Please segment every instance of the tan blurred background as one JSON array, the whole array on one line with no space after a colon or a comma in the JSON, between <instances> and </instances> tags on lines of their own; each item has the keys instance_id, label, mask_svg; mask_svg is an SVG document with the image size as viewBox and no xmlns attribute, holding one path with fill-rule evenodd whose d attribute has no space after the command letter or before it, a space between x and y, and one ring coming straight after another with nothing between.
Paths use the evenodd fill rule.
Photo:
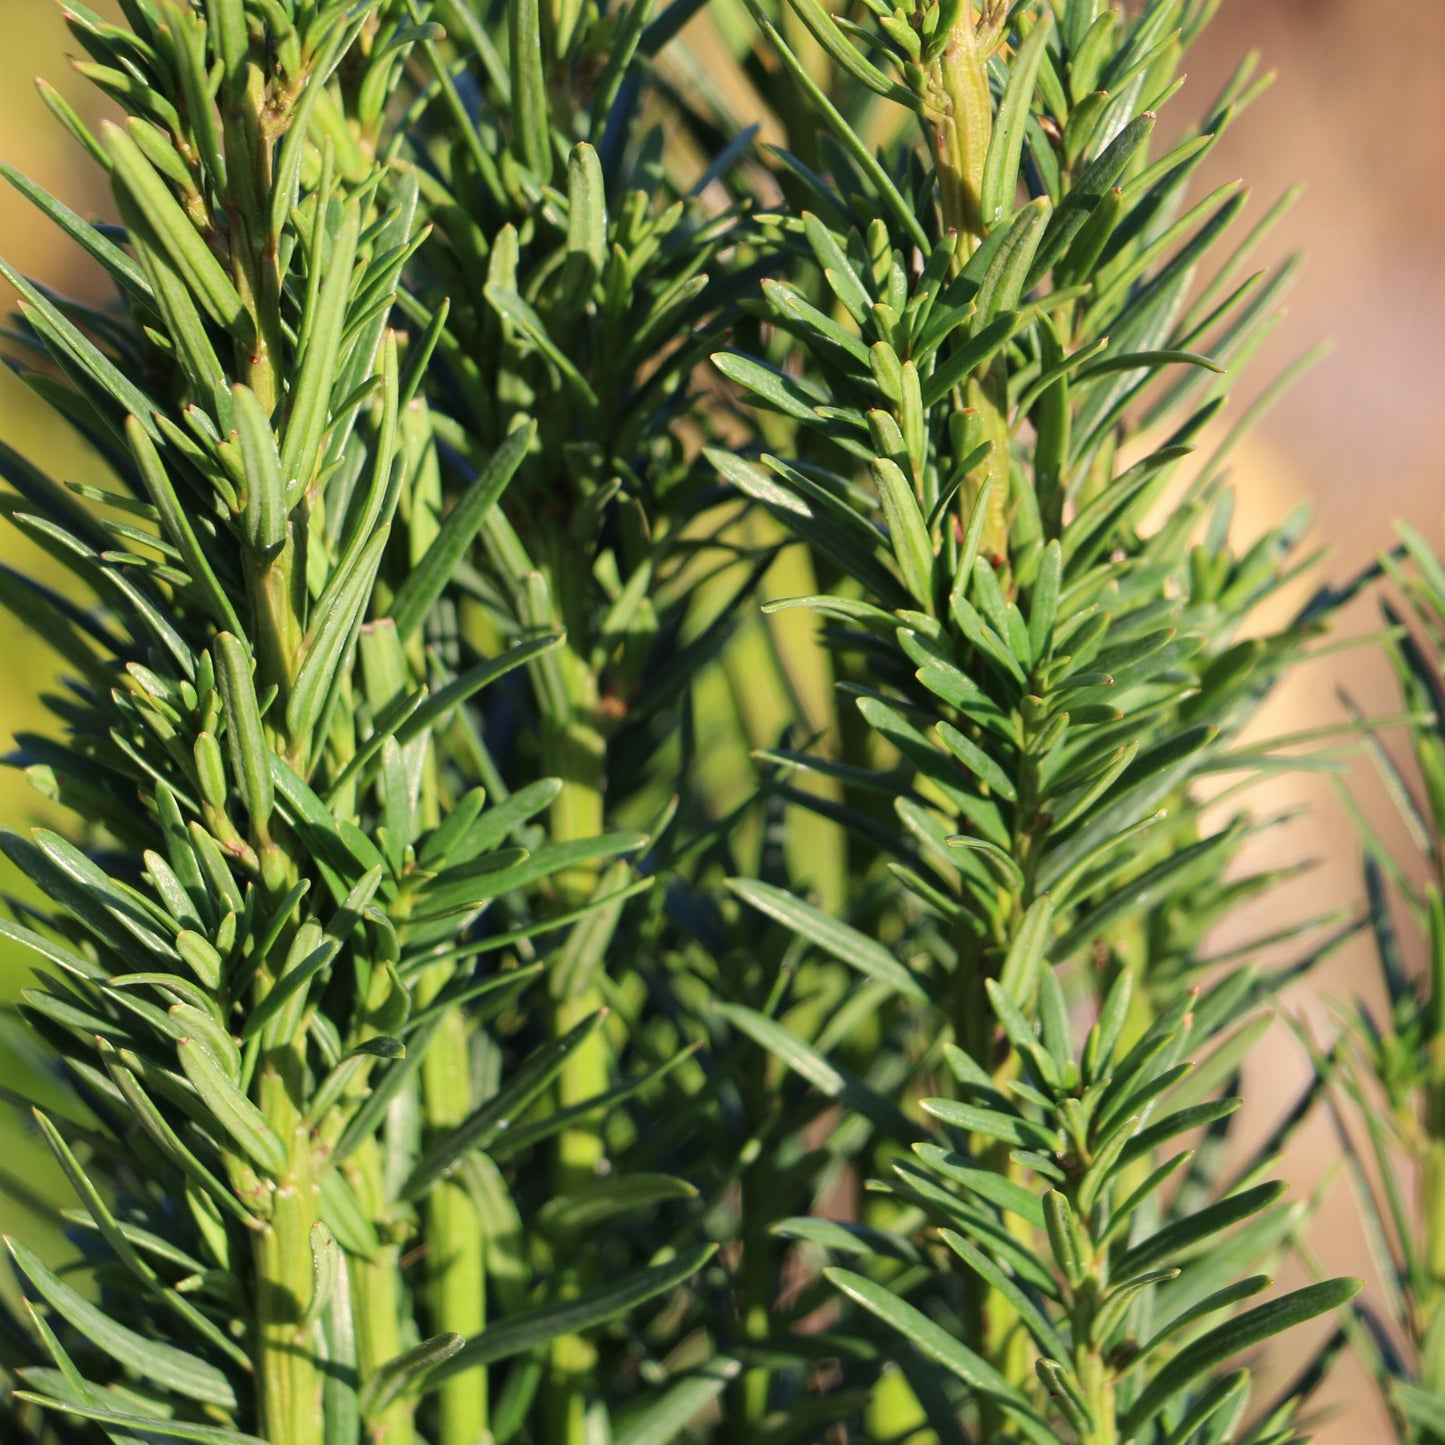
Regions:
<instances>
[{"instance_id":1,"label":"tan blurred background","mask_svg":"<svg viewBox=\"0 0 1445 1445\"><path fill-rule=\"evenodd\" d=\"M1259 49L1278 82L1237 125L1201 180L1202 187L1244 175L1255 196L1255 215L1296 180L1308 185L1262 259L1304 249L1309 262L1290 299L1290 314L1235 395L1234 415L1269 377L1322 337L1336 349L1280 403L1237 457L1241 538L1301 499L1315 505L1317 538L1335 549L1325 572L1337 580L1354 572L1388 542L1395 517L1406 517L1434 540L1441 536L1445 438L1434 403L1445 372L1445 184L1445 96L1437 59L1445 50L1445 5L1439 0L1228 0L1192 60L1190 84L1170 109L1180 119L1200 113L1246 50ZM107 213L107 199L74 143L50 119L30 83L41 72L90 116L97 110L92 94L70 76L59 8L45 0L0 0L0 153L84 214ZM1270 802L1308 802L1312 818L1270 844L1273 858L1317 857L1319 867L1269 900L1228 943L1359 896L1357 848L1329 787L1299 779L1279 786ZM1262 733L1285 733L1339 716L1333 693L1342 678L1370 712L1394 710L1385 669L1365 652L1315 667L1272 703ZM76 251L36 224L33 212L8 192L0 197L0 251L21 269L62 290L84 292L92 282ZM0 372L0 435L63 478L86 475L86 454L27 404L27 392L8 372ZM42 719L34 698L49 677L44 656L23 633L0 623L0 743ZM1286 1109L1307 1076L1297 1050L1282 1027L1251 1067L1246 1086L1252 1132L1261 1136ZM1389 1431L1359 1372L1346 1364L1328 1390L1335 1416L1320 1429L1322 1442L1385 1441ZM1344 1180L1330 1183L1313 1239L1331 1272L1369 1272ZM1368 987L1369 960L1358 951L1332 960L1290 1005L1324 1032L1329 1026L1321 999ZM1290 1172L1301 1189L1328 1179L1334 1144L1321 1120L1291 1150ZM4 1135L0 1169L46 1187L46 1163L26 1142ZM36 811L22 778L0 771L0 820L15 826ZM0 1228L37 1228L34 1212L0 1196ZM23 982L24 962L0 954L0 996L10 997ZM0 1024L0 1083L17 1062L15 1034ZM1362 632L1375 622L1373 605L1354 609L1345 626ZM0 558L14 565L19 547L11 534L0 543ZM1282 1385L1289 1361L1265 1381Z\"/></svg>"},{"instance_id":2,"label":"tan blurred background","mask_svg":"<svg viewBox=\"0 0 1445 1445\"><path fill-rule=\"evenodd\" d=\"M1194 55L1190 84L1175 104L1191 111L1209 98L1247 50L1256 50L1279 78L1213 156L1201 188L1245 176L1260 210L1298 180L1307 186L1260 263L1302 250L1308 262L1287 303L1290 314L1251 369L1231 411L1322 337L1333 343L1333 353L1305 377L1264 421L1235 467L1243 534L1303 499L1315 507L1317 539L1333 549L1324 571L1333 580L1352 575L1390 542L1396 519L1407 519L1438 545L1445 508L1445 439L1436 400L1445 376L1445 189L1445 93L1435 61L1445 40L1445 6L1437 0L1228 0ZM1301 778L1279 785L1270 801L1308 804L1310 816L1267 845L1286 859L1316 858L1320 865L1254 911L1259 933L1360 896L1358 848L1353 831L1326 782ZM1296 1188L1324 1191L1311 1242L1329 1272L1373 1275L1332 1132L1319 1114L1290 1151L1288 1171ZM1339 685L1376 716L1398 710L1387 668L1366 650L1314 665L1272 702L1260 731L1281 734L1339 718ZM1244 1089L1252 1125L1262 1134L1285 1113L1308 1079L1305 1064L1286 1029L1278 1026L1247 1072ZM1361 1370L1347 1359L1331 1378L1318 1438L1329 1445L1388 1441L1392 1432ZM1376 991L1367 945L1332 958L1288 1005L1328 1038L1327 999ZM1384 835L1405 856L1409 848L1373 775L1359 769L1351 784ZM1378 605L1371 599L1345 615L1344 629L1355 634L1378 626ZM1292 1348L1265 1381L1277 1389L1301 1361Z\"/></svg>"}]
</instances>

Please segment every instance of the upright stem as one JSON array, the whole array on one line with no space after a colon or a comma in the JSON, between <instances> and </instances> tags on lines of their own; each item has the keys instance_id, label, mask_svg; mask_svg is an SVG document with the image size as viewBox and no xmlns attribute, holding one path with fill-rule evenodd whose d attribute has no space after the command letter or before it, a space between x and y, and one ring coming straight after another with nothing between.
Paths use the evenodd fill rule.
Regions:
<instances>
[{"instance_id":1,"label":"upright stem","mask_svg":"<svg viewBox=\"0 0 1445 1445\"><path fill-rule=\"evenodd\" d=\"M434 1333L456 1332L473 1338L486 1326L486 1244L481 1218L464 1184L447 1178L431 1189L426 1206L430 1314ZM472 1104L467 1027L459 1009L447 1013L423 1060L421 1073L426 1117L431 1130L441 1132L464 1121ZM472 1445L489 1437L488 1373L483 1365L444 1380L438 1391L441 1425L438 1439L446 1445ZM418 1003L425 1007L455 972L449 964L431 970L418 990Z\"/></svg>"},{"instance_id":2,"label":"upright stem","mask_svg":"<svg viewBox=\"0 0 1445 1445\"><path fill-rule=\"evenodd\" d=\"M984 982L990 975L988 953L970 928L960 922L955 931L958 962L958 987L955 1005L955 1034L961 1048L987 1069L995 1053L995 1020ZM1018 1354L1021 1344L1017 1313L1008 1301L979 1277L968 1278L962 1312L965 1342L1014 1384L1021 1384ZM990 1397L978 1396L979 1439L992 1441L1007 1431L1008 1417ZM993 1141L978 1141L978 1164L993 1174L1009 1177L1018 1172L1009 1157L1008 1147Z\"/></svg>"},{"instance_id":3,"label":"upright stem","mask_svg":"<svg viewBox=\"0 0 1445 1445\"><path fill-rule=\"evenodd\" d=\"M311 1229L319 1217L319 1178L316 1145L304 1118L308 1078L305 1017L297 1010L293 1029L274 1039L265 1034L253 1089L258 1107L289 1154L286 1168L274 1181L271 1215L256 1241L257 1372L260 1388L262 1433L271 1445L324 1445L323 1378L313 1326L304 1321L314 1287ZM282 699L289 695L299 664L305 621L304 581L297 576L294 534L306 514L301 510L288 520L286 541L273 557L248 550L244 562L252 606L257 689L275 685ZM283 844L255 832L252 841L266 859L265 883L274 903L300 876L295 861ZM283 756L294 757L297 745L282 723L271 722L267 742ZM280 974L263 965L254 985L254 1000L258 1005L280 981ZM261 97L257 71L252 66L245 115L251 119ZM252 134L257 167L269 174L269 150ZM272 949L272 957L286 959L289 939L284 936ZM274 378L268 366L258 379L270 388L274 405ZM272 717L284 718L283 706Z\"/></svg>"},{"instance_id":4,"label":"upright stem","mask_svg":"<svg viewBox=\"0 0 1445 1445\"><path fill-rule=\"evenodd\" d=\"M955 1033L961 1047L1003 1085L1018 1066L1012 1052L995 1069L997 1023L985 983L997 974L996 961L1007 956L1033 898L1039 839L1034 824L1038 799L1038 765L1026 751L1015 777L1018 818L1012 842L1012 855L1024 878L1019 891L1000 901L1008 904L996 938L981 941L962 919L955 930L959 982L955 1002ZM1015 1306L980 1280L972 1279L964 1310L965 1329L970 1345L1013 1385L1027 1389L1032 1376L1027 1336ZM995 1176L1019 1181L1023 1173L1005 1143L979 1140L979 1164ZM989 1401L979 1400L981 1435L986 1440L1006 1430L1008 1418ZM1032 1248L1035 1239L1032 1228L1015 1214L1007 1215L1007 1226L1025 1248ZM1033 729L1025 724L1025 749L1032 740Z\"/></svg>"},{"instance_id":5,"label":"upright stem","mask_svg":"<svg viewBox=\"0 0 1445 1445\"><path fill-rule=\"evenodd\" d=\"M975 250L985 235L980 202L984 167L992 131L993 112L987 72L987 58L979 39L973 0L966 0L943 51L929 68L925 114L939 182L945 231L957 231L964 259Z\"/></svg>"},{"instance_id":6,"label":"upright stem","mask_svg":"<svg viewBox=\"0 0 1445 1445\"><path fill-rule=\"evenodd\" d=\"M231 100L221 108L226 151L230 165L227 176L229 188L226 222L232 236L231 251L233 277L255 323L255 338L241 354L239 372L269 415L274 413L282 391L277 369L283 355L273 236L267 235L260 219L269 215L273 173L273 139L264 120L267 113L266 77L260 66L249 62L227 87Z\"/></svg>"},{"instance_id":7,"label":"upright stem","mask_svg":"<svg viewBox=\"0 0 1445 1445\"><path fill-rule=\"evenodd\" d=\"M552 594L569 642L557 653L566 711L543 721L543 762L546 773L564 782L551 813L551 839L558 844L597 836L603 829L606 743L597 727L599 687L587 653L589 634L587 580L575 559L562 556L551 569ZM587 1438L586 1416L589 1387L595 1381L596 1349L580 1334L556 1338L550 1350L551 1384L547 1405L549 1441L554 1445L581 1445ZM598 1117L584 1117L558 1135L553 1189L563 1198L594 1180L605 1149ZM597 1030L568 1058L558 1079L557 1106L564 1110L601 1094L609 1085L606 1038ZM553 1032L558 1038L603 1006L603 996L594 983L575 993L553 993ZM597 874L595 865L582 865L557 876L557 904L561 912L579 906L593 895Z\"/></svg>"},{"instance_id":8,"label":"upright stem","mask_svg":"<svg viewBox=\"0 0 1445 1445\"><path fill-rule=\"evenodd\" d=\"M354 1305L359 1378L366 1381L379 1367L402 1352L409 1342L403 1339L400 1328L403 1305L398 1245L385 1242L374 1258L352 1257L347 1260ZM387 1214L380 1148L375 1137L363 1140L341 1168L367 1218L383 1220ZM388 1408L372 1427L373 1438L381 1445L415 1445L414 1402L405 1396Z\"/></svg>"},{"instance_id":9,"label":"upright stem","mask_svg":"<svg viewBox=\"0 0 1445 1445\"><path fill-rule=\"evenodd\" d=\"M942 52L927 69L923 97L925 121L937 174L944 229L959 235L957 261L960 267L977 248L986 234L981 202L984 168L992 134L993 106L987 71L987 48L979 33L974 0L967 0ZM980 549L991 562L1007 559L1009 488L1009 439L1006 374L998 361L964 381L962 398L965 417L963 449L966 453L985 443L992 445L990 455L969 474L963 495L970 509L990 474L995 479Z\"/></svg>"},{"instance_id":10,"label":"upright stem","mask_svg":"<svg viewBox=\"0 0 1445 1445\"><path fill-rule=\"evenodd\" d=\"M262 1432L271 1445L323 1445L324 1431L322 1405L324 1378L318 1359L314 1329L304 1318L315 1285L310 1230L319 1217L319 1180L316 1144L304 1119L308 1076L305 1016L297 1009L291 1029L265 1034L254 1086L256 1103L289 1155L286 1168L275 1179L271 1215L256 1241L257 1374L260 1385ZM304 612L291 575L292 543L288 540L277 557L267 559L252 553L245 558L256 618L257 686L277 685L283 697L289 693L299 661ZM274 904L300 874L284 843L258 833L253 819L253 841L266 858L266 889ZM258 1005L280 981L280 974L264 965L257 976L253 996ZM267 743L288 756L296 745L282 727L273 731ZM284 934L272 950L272 957L286 959L289 940Z\"/></svg>"},{"instance_id":11,"label":"upright stem","mask_svg":"<svg viewBox=\"0 0 1445 1445\"><path fill-rule=\"evenodd\" d=\"M304 635L300 616L305 601L297 595L298 586L304 585L296 565L296 550L292 537L306 514L300 509L288 522L288 539L276 557L264 558L249 553L246 559L247 582L253 614L256 619L257 688L261 693L274 684L278 689L280 707L272 710L266 721L283 717ZM291 751L273 722L269 740L285 754Z\"/></svg>"},{"instance_id":12,"label":"upright stem","mask_svg":"<svg viewBox=\"0 0 1445 1445\"><path fill-rule=\"evenodd\" d=\"M550 812L552 841L564 843L597 836L603 829L604 814L605 742L595 725L598 692L597 679L569 647L562 658L572 716L548 722L544 728L544 764L547 774L561 778L564 785ZM593 1179L605 1147L595 1118L585 1118L559 1135L557 1186L563 1192ZM559 1077L558 1100L563 1109L593 1097L607 1089L606 1042L598 1032L570 1055ZM602 994L593 984L576 994L554 997L554 1031L559 1037L603 1006ZM558 907L564 911L583 905L593 894L597 877L596 865L584 864L557 875Z\"/></svg>"},{"instance_id":13,"label":"upright stem","mask_svg":"<svg viewBox=\"0 0 1445 1445\"><path fill-rule=\"evenodd\" d=\"M1076 1359L1076 1371L1094 1428L1085 1445L1119 1445L1119 1438L1114 1383L1107 1365L1096 1350L1091 1350Z\"/></svg>"},{"instance_id":14,"label":"upright stem","mask_svg":"<svg viewBox=\"0 0 1445 1445\"><path fill-rule=\"evenodd\" d=\"M990 446L989 454L969 474L964 491L971 511L988 478L993 478L980 545L980 554L998 569L1008 563L1010 496L1010 431L1008 423L1007 376L1002 361L997 360L966 380L963 390L965 417L962 448L965 455L984 443Z\"/></svg>"},{"instance_id":15,"label":"upright stem","mask_svg":"<svg viewBox=\"0 0 1445 1445\"><path fill-rule=\"evenodd\" d=\"M287 1169L275 1179L271 1216L256 1238L258 1366L261 1389L261 1431L271 1445L323 1445L322 1379L311 1329L302 1322L314 1285L310 1232L318 1216L318 1197L311 1139L299 1108L304 1071L302 1047L287 1040L266 1055L259 1068L259 1102L261 1110L290 1153Z\"/></svg>"}]
</instances>

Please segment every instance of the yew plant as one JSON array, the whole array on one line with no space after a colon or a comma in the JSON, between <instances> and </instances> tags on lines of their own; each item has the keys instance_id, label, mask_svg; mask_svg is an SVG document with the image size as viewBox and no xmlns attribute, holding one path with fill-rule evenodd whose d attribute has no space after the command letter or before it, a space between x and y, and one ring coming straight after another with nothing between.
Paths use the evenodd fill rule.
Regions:
<instances>
[{"instance_id":1,"label":"yew plant","mask_svg":"<svg viewBox=\"0 0 1445 1445\"><path fill-rule=\"evenodd\" d=\"M111 186L113 211L92 223L5 165L4 179L104 273L112 299L78 303L4 268L19 297L7 353L29 386L91 445L86 475L53 479L0 443L4 515L68 577L62 589L0 569L0 602L53 646L64 678L46 735L19 737L14 757L66 827L0 834L27 886L0 929L38 968L16 1007L50 1062L9 1091L65 1177L63 1258L15 1240L0 1332L0 1429L21 1445L187 1440L227 1445L658 1445L691 1442L1281 1442L1298 1439L1339 1332L1268 1397L1250 1392L1257 1346L1350 1300L1357 1282L1329 1279L1253 1304L1308 1217L1269 1175L1290 1123L1248 1156L1233 1146L1234 1089L1278 990L1328 944L1304 937L1283 967L1208 952L1210 928L1275 881L1239 868L1253 782L1296 761L1287 744L1240 740L1267 691L1325 629L1333 594L1271 631L1253 613L1304 566L1299 515L1236 547L1226 459L1252 418L1219 424L1228 382L1272 328L1288 276L1246 266L1278 207L1250 227L1237 186L1191 198L1189 178L1260 88L1247 63L1193 129L1160 123L1210 0L965 0L825 9L815 0L117 0L121 24L69 3L63 17L113 117L92 132L52 89L41 95Z\"/></svg>"}]
</instances>

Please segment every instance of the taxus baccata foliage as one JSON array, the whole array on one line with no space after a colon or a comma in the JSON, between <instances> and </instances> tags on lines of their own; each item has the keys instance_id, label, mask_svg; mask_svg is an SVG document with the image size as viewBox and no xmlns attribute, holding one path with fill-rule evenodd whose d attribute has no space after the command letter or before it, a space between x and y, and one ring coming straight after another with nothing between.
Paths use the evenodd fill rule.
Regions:
<instances>
[{"instance_id":1,"label":"taxus baccata foliage","mask_svg":"<svg viewBox=\"0 0 1445 1445\"><path fill-rule=\"evenodd\" d=\"M5 514L71 576L64 596L5 571L0 597L54 646L68 679L49 735L21 738L17 761L74 822L2 842L34 889L0 930L42 964L19 1009L54 1058L35 1126L62 1168L77 1264L62 1271L14 1240L20 1295L4 1328L7 1438L42 1445L98 1438L315 1445L711 1440L1287 1440L1314 1375L1254 1413L1239 1355L1354 1293L1334 1280L1245 1308L1302 1223L1257 1158L1229 1156L1230 1087L1279 978L1205 957L1207 928L1272 880L1225 872L1257 820L1198 802L1214 773L1248 784L1280 763L1239 733L1330 612L1329 596L1272 633L1250 616L1300 565L1296 516L1236 553L1223 462L1240 429L1185 466L1224 402L1224 381L1269 331L1287 274L1250 276L1236 188L1186 201L1188 178L1253 93L1246 68L1185 138L1161 147L1156 123L1209 4L1159 0L1128 16L1086 0L825 12L812 0L483 6L464 0L121 0L122 25L69 6L80 69L122 112L92 134L52 91L51 110L111 181L113 215L92 225L7 168L6 179L107 274L115 299L85 306L21 278L12 352L28 383L94 446L95 472L66 486L4 450ZM784 603L822 614L816 638L778 615Z\"/></svg>"},{"instance_id":2,"label":"taxus baccata foliage","mask_svg":"<svg viewBox=\"0 0 1445 1445\"><path fill-rule=\"evenodd\" d=\"M1318 1074L1331 1085L1330 1101L1382 1291L1352 1322L1351 1340L1378 1389L1397 1439L1423 1445L1445 1438L1445 1182L1445 1080L1440 1039L1445 1032L1445 841L1445 744L1441 720L1445 718L1445 575L1438 552L1413 528L1400 526L1400 545L1380 563L1395 595L1384 603L1385 649L1410 728L1406 750L1386 745L1379 720L1371 720L1365 743L1406 837L1408 848L1391 850L1362 807L1347 796L1364 844L1366 911L1384 1008L1354 1001L1338 1010L1345 1026L1333 1048L1314 1052Z\"/></svg>"}]
</instances>

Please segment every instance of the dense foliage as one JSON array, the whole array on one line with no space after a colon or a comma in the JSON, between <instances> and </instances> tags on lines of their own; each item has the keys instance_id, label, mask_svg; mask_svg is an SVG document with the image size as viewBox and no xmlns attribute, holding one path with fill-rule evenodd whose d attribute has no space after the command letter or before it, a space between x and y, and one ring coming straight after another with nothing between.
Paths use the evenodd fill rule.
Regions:
<instances>
[{"instance_id":1,"label":"dense foliage","mask_svg":"<svg viewBox=\"0 0 1445 1445\"><path fill-rule=\"evenodd\" d=\"M49 736L20 738L20 763L75 825L0 841L47 902L17 900L0 933L44 965L20 1010L54 1058L37 1124L73 1190L71 1267L10 1245L22 1289L0 1333L5 1438L31 1445L172 1439L276 1445L885 1441L1280 1442L1296 1439L1337 1334L1273 1400L1253 1399L1241 1353L1352 1298L1357 1283L1328 1279L1252 1305L1304 1222L1269 1174L1288 1125L1249 1158L1230 1146L1235 1082L1277 988L1325 945L1273 973L1206 953L1209 929L1273 879L1240 871L1249 785L1291 759L1241 735L1269 689L1323 631L1334 594L1272 631L1254 613L1304 566L1299 515L1237 546L1225 462L1247 423L1217 427L1227 383L1272 327L1289 272L1248 274L1248 256L1278 210L1235 238L1246 196L1234 185L1193 200L1187 182L1258 89L1246 65L1193 130L1158 124L1210 1L864 3L832 15L815 0L641 0L607 11L575 0L119 0L124 26L68 4L83 71L124 113L94 135L49 91L55 115L112 180L116 223L90 224L6 166L4 176L115 283L111 305L80 305L6 270L22 299L11 346L28 382L95 447L96 474L63 486L0 446L4 513L72 576L64 597L4 570L0 599L54 646L70 676ZM1434 709L1436 664L1421 669L1412 711Z\"/></svg>"}]
</instances>

